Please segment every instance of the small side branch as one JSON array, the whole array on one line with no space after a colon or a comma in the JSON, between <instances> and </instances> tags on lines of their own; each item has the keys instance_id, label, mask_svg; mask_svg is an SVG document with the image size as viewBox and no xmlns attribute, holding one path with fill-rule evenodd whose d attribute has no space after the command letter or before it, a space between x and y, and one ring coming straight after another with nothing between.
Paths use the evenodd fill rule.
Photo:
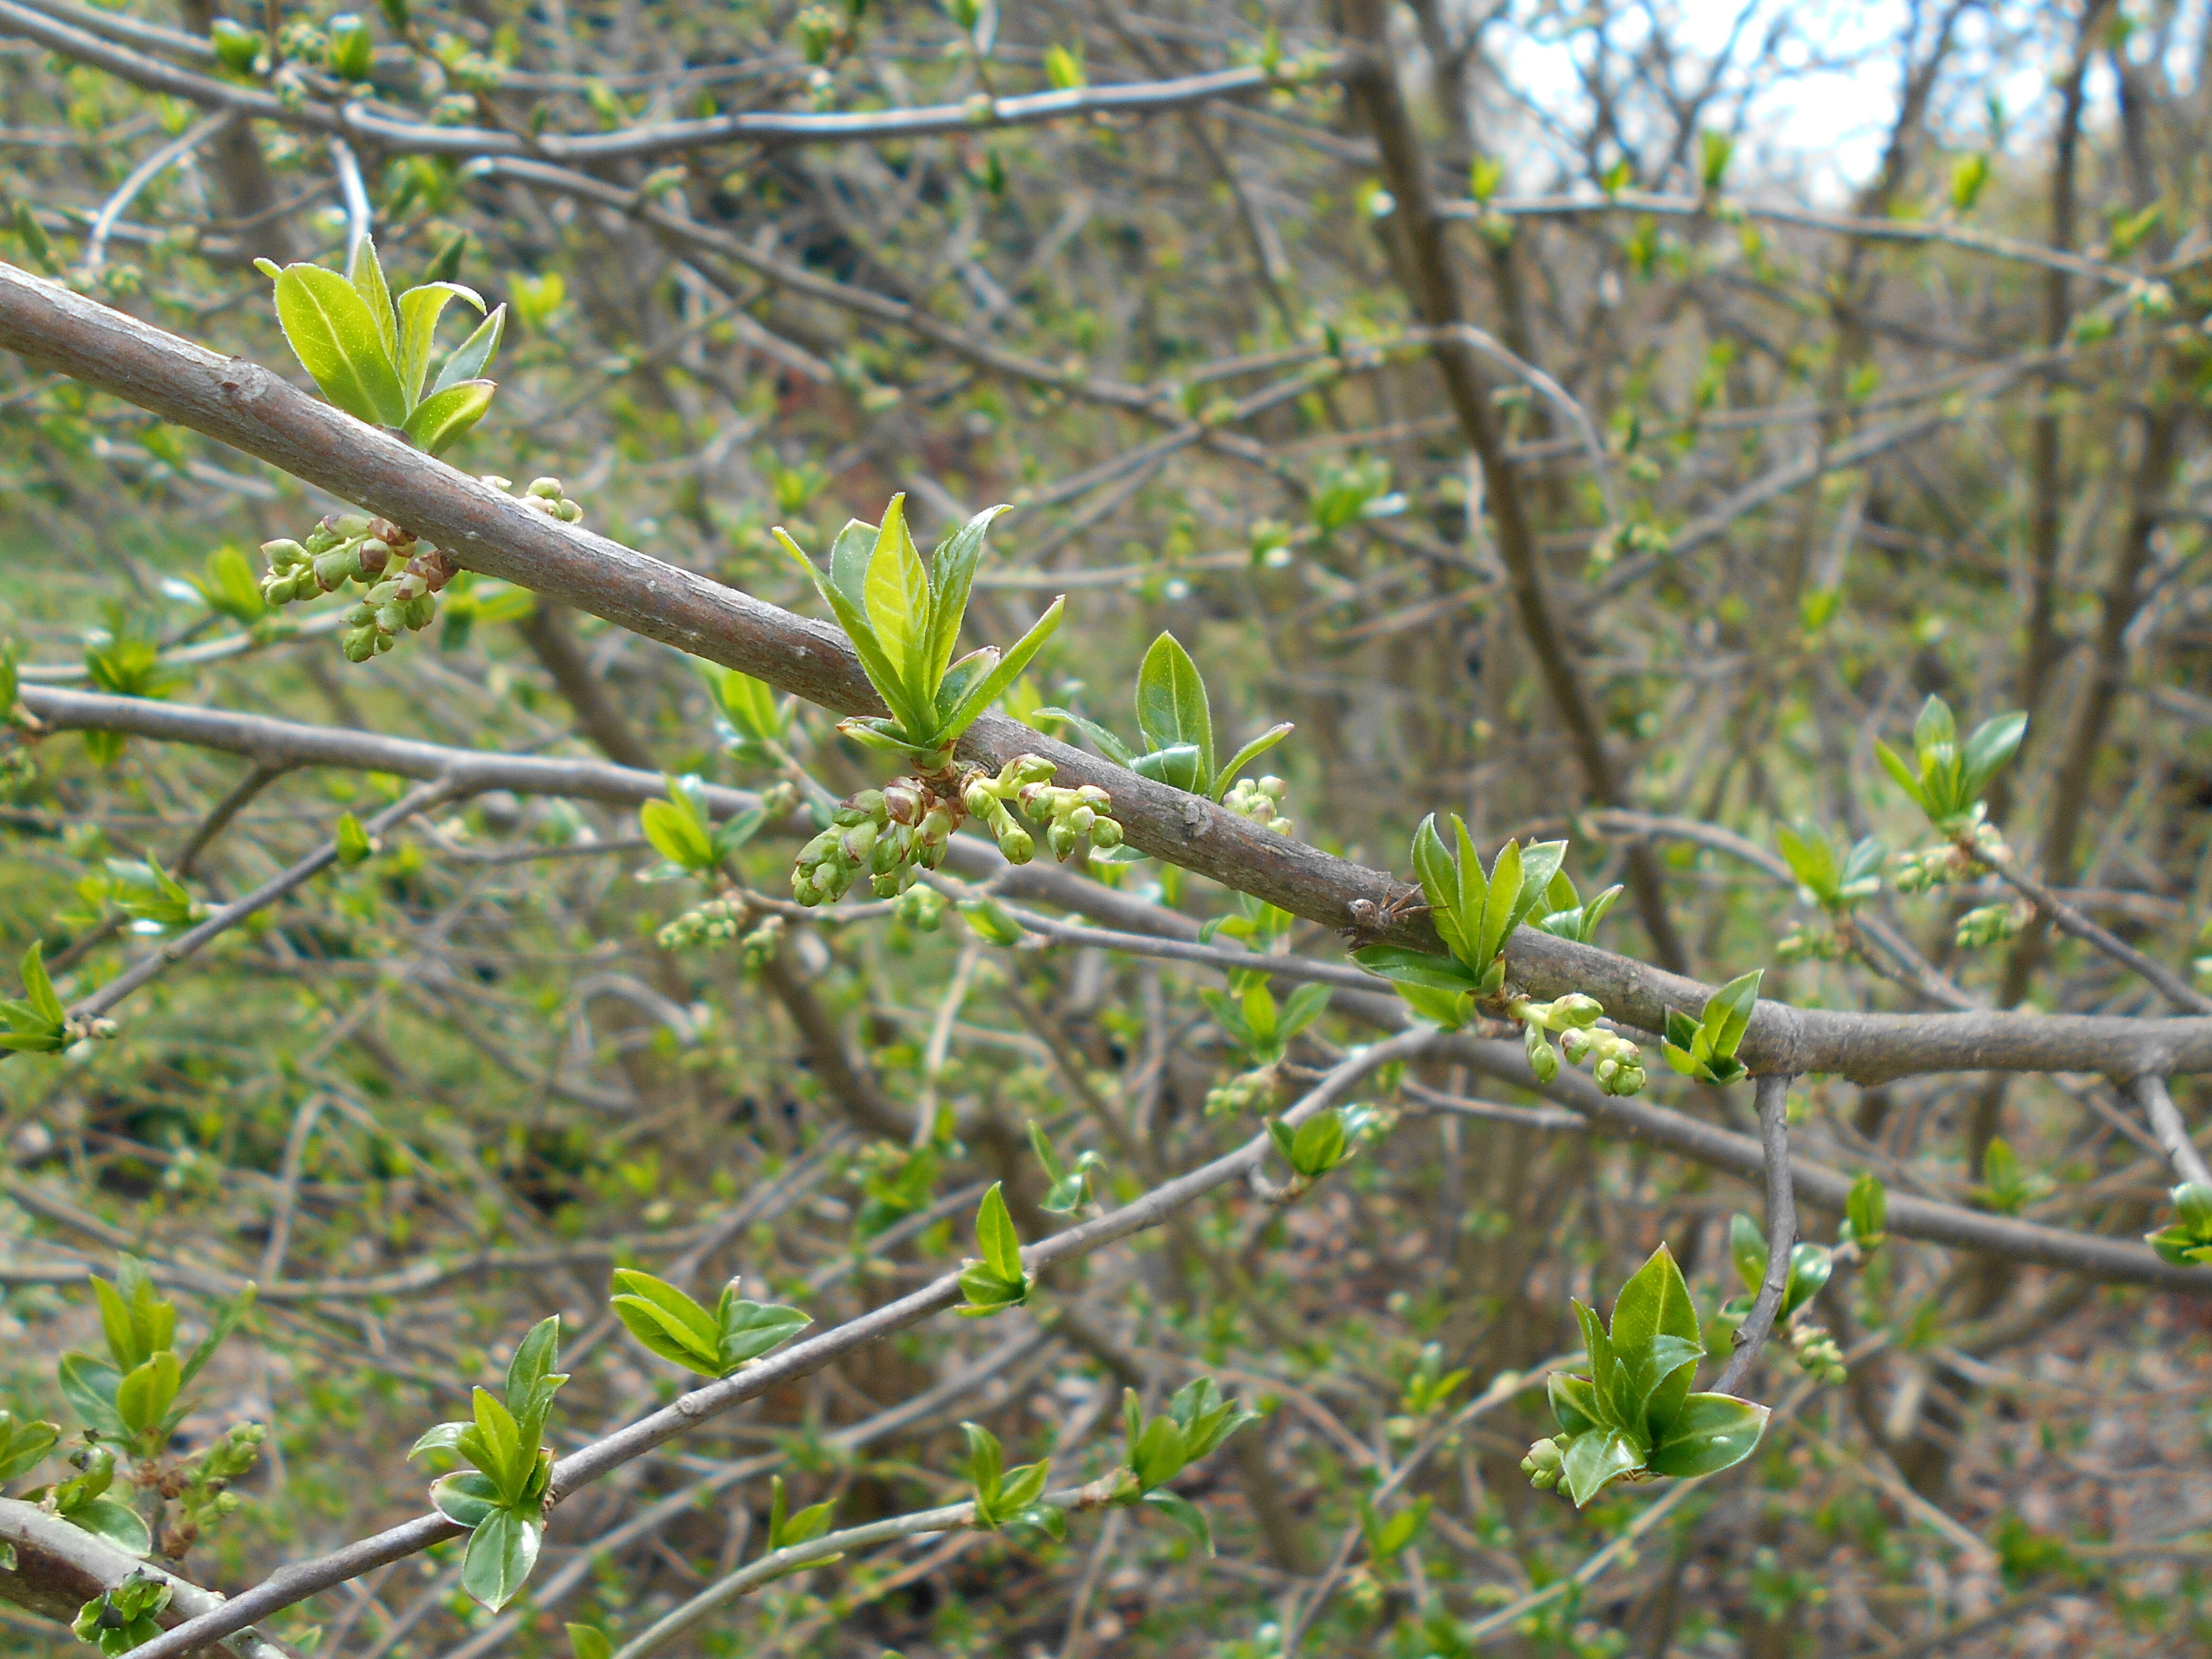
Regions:
<instances>
[{"instance_id":1,"label":"small side branch","mask_svg":"<svg viewBox=\"0 0 2212 1659\"><path fill-rule=\"evenodd\" d=\"M2212 1171L2189 1134L2164 1079L2150 1073L2134 1079L2126 1087L2142 1110L2160 1147L2180 1181L2212 1187Z\"/></svg>"},{"instance_id":2,"label":"small side branch","mask_svg":"<svg viewBox=\"0 0 2212 1659\"><path fill-rule=\"evenodd\" d=\"M1752 1310L1736 1332L1735 1352L1714 1386L1714 1392L1729 1395L1741 1386L1772 1328L1786 1291L1797 1227L1786 1114L1787 1097L1793 1078L1781 1073L1759 1076L1755 1088L1766 1188L1767 1257L1765 1274Z\"/></svg>"},{"instance_id":3,"label":"small side branch","mask_svg":"<svg viewBox=\"0 0 2212 1659\"><path fill-rule=\"evenodd\" d=\"M1975 847L1971 854L2029 900L2059 931L2084 942L2147 981L2177 1007L2197 1015L2212 1013L2212 999L2196 990L2170 968L2132 947L2070 906L2049 887L2012 865L2009 860Z\"/></svg>"}]
</instances>

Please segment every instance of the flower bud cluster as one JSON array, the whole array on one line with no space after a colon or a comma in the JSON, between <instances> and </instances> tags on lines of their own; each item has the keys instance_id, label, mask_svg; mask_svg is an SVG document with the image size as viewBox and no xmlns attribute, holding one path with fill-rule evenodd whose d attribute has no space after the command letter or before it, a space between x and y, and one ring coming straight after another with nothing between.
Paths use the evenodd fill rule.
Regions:
<instances>
[{"instance_id":1,"label":"flower bud cluster","mask_svg":"<svg viewBox=\"0 0 2212 1659\"><path fill-rule=\"evenodd\" d=\"M1287 837L1295 832L1291 820L1282 815L1282 805L1287 794L1288 784L1280 777L1267 775L1256 781L1238 778L1222 803L1231 811Z\"/></svg>"},{"instance_id":2,"label":"flower bud cluster","mask_svg":"<svg viewBox=\"0 0 2212 1659\"><path fill-rule=\"evenodd\" d=\"M1592 1077L1604 1094L1625 1097L1640 1093L1648 1081L1638 1046L1609 1028L1594 1027L1568 1032L1562 1041L1562 1048L1569 1064L1579 1064L1587 1058L1590 1060Z\"/></svg>"},{"instance_id":3,"label":"flower bud cluster","mask_svg":"<svg viewBox=\"0 0 2212 1659\"><path fill-rule=\"evenodd\" d=\"M920 871L939 868L952 833L970 816L988 825L1009 863L1028 863L1035 854L1035 838L1015 815L1016 805L1043 830L1054 855L1065 860L1085 841L1102 849L1121 845L1122 828L1110 815L1111 796L1097 786L1053 787L1054 763L1031 754L1006 761L995 776L977 768L954 780L944 775L907 777L852 795L833 812L830 825L801 848L793 873L793 898L806 906L841 898L864 873L879 898L897 898L911 890ZM913 901L915 916L930 914L927 901Z\"/></svg>"},{"instance_id":4,"label":"flower bud cluster","mask_svg":"<svg viewBox=\"0 0 2212 1659\"><path fill-rule=\"evenodd\" d=\"M1597 1024L1605 1012L1597 1000L1579 993L1568 993L1547 1004L1518 998L1508 1004L1508 1014L1522 1024L1530 1066L1540 1082L1549 1083L1559 1074L1561 1051L1571 1066L1591 1059L1593 1076L1605 1093L1623 1097L1639 1093L1647 1080L1638 1045L1610 1028ZM1559 1049L1555 1052L1547 1034L1561 1033Z\"/></svg>"},{"instance_id":5,"label":"flower bud cluster","mask_svg":"<svg viewBox=\"0 0 2212 1659\"><path fill-rule=\"evenodd\" d=\"M921 933L933 933L940 928L949 905L944 896L928 886L918 884L908 888L894 902L893 915L902 924Z\"/></svg>"},{"instance_id":6,"label":"flower bud cluster","mask_svg":"<svg viewBox=\"0 0 2212 1659\"><path fill-rule=\"evenodd\" d=\"M1237 1074L1209 1090L1205 1097L1204 1113L1206 1119L1242 1115L1249 1112L1265 1111L1273 1106L1278 1090L1279 1076L1276 1066L1267 1066Z\"/></svg>"},{"instance_id":7,"label":"flower bud cluster","mask_svg":"<svg viewBox=\"0 0 2212 1659\"><path fill-rule=\"evenodd\" d=\"M1849 946L1832 928L1815 923L1797 923L1776 942L1776 959L1782 963L1790 964L1808 961L1838 961L1849 953Z\"/></svg>"},{"instance_id":8,"label":"flower bud cluster","mask_svg":"<svg viewBox=\"0 0 2212 1659\"><path fill-rule=\"evenodd\" d=\"M896 897L911 888L919 870L938 868L958 819L954 810L921 780L904 777L880 789L863 790L847 799L833 813L830 825L801 847L793 878L793 897L804 906L841 898L863 873L868 876L877 897Z\"/></svg>"},{"instance_id":9,"label":"flower bud cluster","mask_svg":"<svg viewBox=\"0 0 2212 1659\"><path fill-rule=\"evenodd\" d=\"M427 545L389 520L356 514L330 514L319 522L304 543L283 538L263 545L270 567L261 583L264 598L274 607L337 591L350 582L358 587L356 603L346 614L339 643L349 659L358 663L392 648L399 632L426 628L435 616L436 596L459 568L449 555Z\"/></svg>"},{"instance_id":10,"label":"flower bud cluster","mask_svg":"<svg viewBox=\"0 0 2212 1659\"><path fill-rule=\"evenodd\" d=\"M723 945L738 938L749 919L749 908L741 898L716 898L684 912L662 927L656 935L657 943L665 950L674 951Z\"/></svg>"},{"instance_id":11,"label":"flower bud cluster","mask_svg":"<svg viewBox=\"0 0 2212 1659\"><path fill-rule=\"evenodd\" d=\"M1022 784L1014 797L1024 813L1046 830L1047 841L1056 859L1065 861L1085 839L1103 851L1121 845L1122 827L1110 817L1111 800L1107 790L1091 784L1068 789L1040 781Z\"/></svg>"},{"instance_id":12,"label":"flower bud cluster","mask_svg":"<svg viewBox=\"0 0 2212 1659\"><path fill-rule=\"evenodd\" d=\"M1961 949L1982 949L2015 937L2027 921L2028 914L2025 909L2002 902L1978 907L1965 913L1957 921L1954 935L1956 945Z\"/></svg>"},{"instance_id":13,"label":"flower bud cluster","mask_svg":"<svg viewBox=\"0 0 2212 1659\"><path fill-rule=\"evenodd\" d=\"M1520 1465L1522 1471L1528 1475L1532 1487L1539 1491L1549 1490L1556 1486L1563 1471L1564 1455L1555 1439L1546 1437L1534 1442Z\"/></svg>"},{"instance_id":14,"label":"flower bud cluster","mask_svg":"<svg viewBox=\"0 0 2212 1659\"><path fill-rule=\"evenodd\" d=\"M1830 1385L1840 1385L1849 1379L1841 1349L1832 1334L1823 1328L1810 1326L1793 1327L1788 1336L1796 1362L1808 1376Z\"/></svg>"},{"instance_id":15,"label":"flower bud cluster","mask_svg":"<svg viewBox=\"0 0 2212 1659\"><path fill-rule=\"evenodd\" d=\"M420 631L437 615L437 598L459 569L452 555L426 544L389 520L351 513L325 516L303 542L283 538L262 545L270 567L262 581L263 596L271 606L282 606L356 586L356 602L345 613L338 643L349 661L362 662L392 648L401 631ZM526 504L564 523L580 520L581 508L563 495L559 479L542 477L529 485L522 498ZM508 489L509 480L488 476L483 482Z\"/></svg>"},{"instance_id":16,"label":"flower bud cluster","mask_svg":"<svg viewBox=\"0 0 2212 1659\"><path fill-rule=\"evenodd\" d=\"M1928 848L1899 852L1892 861L1893 884L1902 893L1924 891L1949 883L1978 879L1988 868L1977 854L2003 859L2007 851L2002 835L1995 825L1978 818L1963 830L1956 840Z\"/></svg>"}]
</instances>

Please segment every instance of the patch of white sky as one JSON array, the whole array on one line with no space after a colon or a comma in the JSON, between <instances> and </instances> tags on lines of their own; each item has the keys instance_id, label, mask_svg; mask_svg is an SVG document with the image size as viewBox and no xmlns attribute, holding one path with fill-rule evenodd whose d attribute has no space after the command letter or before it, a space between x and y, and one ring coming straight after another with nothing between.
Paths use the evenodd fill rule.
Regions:
<instances>
[{"instance_id":1,"label":"patch of white sky","mask_svg":"<svg viewBox=\"0 0 2212 1659\"><path fill-rule=\"evenodd\" d=\"M1615 6L1602 42L1588 14L1541 0L1514 0L1486 30L1484 44L1508 91L1491 94L1491 131L1514 134L1508 171L1512 189L1554 189L1590 183L1588 158L1571 152L1566 135L1586 129L1593 111L1591 70L1604 54L1607 80L1618 86L1656 27L1685 54L1673 77L1678 91L1699 88L1711 64L1727 59L1702 125L1730 131L1745 164L1741 173L1804 200L1839 206L1879 170L1902 94L1908 30L1916 61L1927 52L1942 5L1936 0L1651 0L1644 6ZM1999 155L2032 154L2047 137L2055 102L2049 75L2073 50L2072 24L2047 4L1994 3L1961 11L1929 123L1941 144L1957 150L1994 149ZM2138 28L2126 48L2138 59L2161 49L2167 74L2185 83L2197 65L2209 8L2182 5L2183 22L2160 37ZM1616 117L1631 145L1664 148L1676 118L1648 94L1616 98ZM2114 89L2108 66L2098 62L2087 82L2092 124L2110 117ZM1601 149L1600 167L1619 157L1610 144ZM1492 9L1480 0L1458 0L1458 4Z\"/></svg>"}]
</instances>

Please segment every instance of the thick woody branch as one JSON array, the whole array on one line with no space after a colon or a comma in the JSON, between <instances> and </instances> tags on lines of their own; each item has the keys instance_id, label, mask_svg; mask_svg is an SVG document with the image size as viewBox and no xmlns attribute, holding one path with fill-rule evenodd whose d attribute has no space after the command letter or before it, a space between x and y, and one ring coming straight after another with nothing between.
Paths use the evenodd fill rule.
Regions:
<instances>
[{"instance_id":1,"label":"thick woody branch","mask_svg":"<svg viewBox=\"0 0 2212 1659\"><path fill-rule=\"evenodd\" d=\"M213 1613L224 1607L224 1597L125 1552L34 1504L0 1497L0 1546L13 1553L9 1570L0 1571L0 1598L67 1626L86 1603L134 1578L159 1580L171 1587L172 1599L157 1620L170 1628ZM248 1627L234 1629L222 1638L222 1645L239 1659L292 1659L288 1650Z\"/></svg>"},{"instance_id":2,"label":"thick woody branch","mask_svg":"<svg viewBox=\"0 0 2212 1659\"><path fill-rule=\"evenodd\" d=\"M216 354L10 266L0 264L0 345L234 447L399 523L452 552L465 567L512 582L844 714L883 712L849 647L836 629L548 516L301 392L265 368ZM1800 1009L1762 1000L1740 1054L1753 1070L1838 1073L1864 1084L1941 1071L2074 1071L2118 1075L2212 1070L2212 1018L2154 1020L2018 1013L1872 1014ZM960 745L963 758L994 768L1025 751L1054 762L1062 782L1106 787L1133 847L1329 927L1354 926L1353 901L1387 903L1394 878L1263 829L1210 801L1132 773L995 714L978 720ZM1615 1019L1655 1031L1669 1008L1697 1009L1711 988L1623 957L1523 928L1508 951L1516 981L1537 997L1578 990L1598 998ZM1415 916L1391 931L1395 941L1440 951L1431 925ZM85 696L26 686L26 699ZM518 757L485 757L485 765L525 765ZM591 769L592 762L539 763Z\"/></svg>"},{"instance_id":3,"label":"thick woody branch","mask_svg":"<svg viewBox=\"0 0 2212 1659\"><path fill-rule=\"evenodd\" d=\"M897 111L823 114L748 110L698 119L663 122L595 135L542 134L526 139L514 133L479 127L445 127L310 99L291 103L258 88L239 86L155 58L12 0L0 0L0 33L25 39L147 90L299 130L368 141L386 155L427 154L471 157L542 155L580 164L647 158L737 143L882 143L1111 115L1138 116L1170 112L1286 85L1285 76L1250 65L1160 82L1074 88Z\"/></svg>"},{"instance_id":4,"label":"thick woody branch","mask_svg":"<svg viewBox=\"0 0 2212 1659\"><path fill-rule=\"evenodd\" d=\"M1787 1289L1798 1231L1786 1112L1790 1077L1778 1073L1760 1076L1756 1082L1756 1100L1765 1195L1767 1261L1751 1310L1735 1334L1735 1349L1712 1388L1716 1393L1732 1394L1743 1383L1773 1327Z\"/></svg>"}]
</instances>

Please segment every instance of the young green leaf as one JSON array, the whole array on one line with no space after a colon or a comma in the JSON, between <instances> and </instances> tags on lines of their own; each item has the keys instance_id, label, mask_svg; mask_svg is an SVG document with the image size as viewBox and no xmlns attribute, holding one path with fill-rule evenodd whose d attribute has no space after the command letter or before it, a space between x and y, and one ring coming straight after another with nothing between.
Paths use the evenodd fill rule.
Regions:
<instances>
[{"instance_id":1,"label":"young green leaf","mask_svg":"<svg viewBox=\"0 0 2212 1659\"><path fill-rule=\"evenodd\" d=\"M1201 792L1208 790L1215 775L1211 710L1204 682L1189 654L1171 633L1161 632L1148 649L1140 666L1136 702L1139 727L1147 743L1156 750L1187 744L1198 749L1197 771Z\"/></svg>"},{"instance_id":2,"label":"young green leaf","mask_svg":"<svg viewBox=\"0 0 2212 1659\"><path fill-rule=\"evenodd\" d=\"M764 1304L737 1297L738 1280L732 1279L724 1291L718 1310L720 1374L726 1375L782 1346L813 1322L811 1316L794 1308L779 1304Z\"/></svg>"},{"instance_id":3,"label":"young green leaf","mask_svg":"<svg viewBox=\"0 0 2212 1659\"><path fill-rule=\"evenodd\" d=\"M399 358L399 337L392 300L372 237L363 236L355 246L349 264L348 280L361 298L372 320L387 360L396 366Z\"/></svg>"},{"instance_id":4,"label":"young green leaf","mask_svg":"<svg viewBox=\"0 0 2212 1659\"><path fill-rule=\"evenodd\" d=\"M1003 1196L1002 1183L994 1182L981 1202L976 1224L976 1238L981 1259L1001 1279L1011 1282L1023 1278L1019 1242Z\"/></svg>"},{"instance_id":5,"label":"young green leaf","mask_svg":"<svg viewBox=\"0 0 2212 1659\"><path fill-rule=\"evenodd\" d=\"M344 277L318 266L297 264L283 268L275 281L276 307L280 325L297 357L330 402L360 420L395 428L405 421L410 410L379 325L358 291Z\"/></svg>"},{"instance_id":6,"label":"young green leaf","mask_svg":"<svg viewBox=\"0 0 2212 1659\"><path fill-rule=\"evenodd\" d=\"M402 428L409 441L432 456L440 455L477 424L492 404L496 389L494 381L478 379L459 381L441 388L416 405Z\"/></svg>"},{"instance_id":7,"label":"young green leaf","mask_svg":"<svg viewBox=\"0 0 2212 1659\"><path fill-rule=\"evenodd\" d=\"M437 324L448 303L458 298L483 316L486 310L484 300L475 290L451 282L429 281L399 295L398 308L399 329L396 363L402 390L410 404L421 400Z\"/></svg>"},{"instance_id":8,"label":"young green leaf","mask_svg":"<svg viewBox=\"0 0 2212 1659\"><path fill-rule=\"evenodd\" d=\"M11 1480L33 1468L46 1456L59 1438L59 1426L52 1422L36 1420L19 1420L9 1412L0 1408L0 1484Z\"/></svg>"},{"instance_id":9,"label":"young green leaf","mask_svg":"<svg viewBox=\"0 0 2212 1659\"><path fill-rule=\"evenodd\" d=\"M1743 1461L1758 1444L1771 1412L1767 1407L1723 1395L1703 1393L1688 1395L1653 1447L1646 1466L1656 1474L1684 1478L1717 1473Z\"/></svg>"},{"instance_id":10,"label":"young green leaf","mask_svg":"<svg viewBox=\"0 0 2212 1659\"><path fill-rule=\"evenodd\" d=\"M616 1269L611 1305L627 1330L648 1351L709 1377L721 1374L720 1325L713 1315L680 1289L651 1275L630 1269Z\"/></svg>"},{"instance_id":11,"label":"young green leaf","mask_svg":"<svg viewBox=\"0 0 2212 1659\"><path fill-rule=\"evenodd\" d=\"M495 307L447 360L431 389L433 396L464 384L481 380L501 343L507 307L504 305Z\"/></svg>"},{"instance_id":12,"label":"young green leaf","mask_svg":"<svg viewBox=\"0 0 2212 1659\"><path fill-rule=\"evenodd\" d=\"M985 550L988 528L998 515L1010 509L1004 504L984 509L939 544L933 555L928 580L933 594L927 659L934 678L941 678L952 661L975 574Z\"/></svg>"},{"instance_id":13,"label":"young green leaf","mask_svg":"<svg viewBox=\"0 0 2212 1659\"><path fill-rule=\"evenodd\" d=\"M868 561L864 582L865 612L880 648L915 708L934 708L937 677L933 672L933 599L928 574L905 523L903 494L891 496ZM915 742L927 742L930 732L909 729L907 735Z\"/></svg>"},{"instance_id":14,"label":"young green leaf","mask_svg":"<svg viewBox=\"0 0 2212 1659\"><path fill-rule=\"evenodd\" d=\"M543 1528L540 1520L507 1507L490 1510L472 1531L462 1562L461 1586L465 1592L489 1611L497 1612L519 1595L538 1559Z\"/></svg>"},{"instance_id":15,"label":"young green leaf","mask_svg":"<svg viewBox=\"0 0 2212 1659\"><path fill-rule=\"evenodd\" d=\"M1274 725L1246 743L1215 773L1208 793L1218 802L1224 798L1242 772L1261 755L1279 744L1296 729L1293 724L1285 722Z\"/></svg>"}]
</instances>

